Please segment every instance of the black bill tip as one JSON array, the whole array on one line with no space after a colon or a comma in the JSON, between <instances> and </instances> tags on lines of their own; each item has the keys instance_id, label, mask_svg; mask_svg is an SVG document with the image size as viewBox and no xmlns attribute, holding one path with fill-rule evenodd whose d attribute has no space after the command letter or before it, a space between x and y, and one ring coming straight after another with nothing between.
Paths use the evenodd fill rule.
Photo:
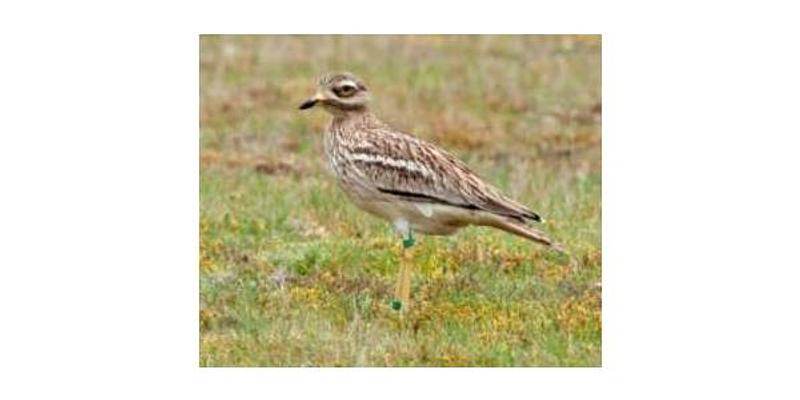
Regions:
<instances>
[{"instance_id":1,"label":"black bill tip","mask_svg":"<svg viewBox=\"0 0 800 400\"><path fill-rule=\"evenodd\" d=\"M308 99L299 106L299 109L302 110L308 109L314 106L317 102L317 100L315 99Z\"/></svg>"}]
</instances>

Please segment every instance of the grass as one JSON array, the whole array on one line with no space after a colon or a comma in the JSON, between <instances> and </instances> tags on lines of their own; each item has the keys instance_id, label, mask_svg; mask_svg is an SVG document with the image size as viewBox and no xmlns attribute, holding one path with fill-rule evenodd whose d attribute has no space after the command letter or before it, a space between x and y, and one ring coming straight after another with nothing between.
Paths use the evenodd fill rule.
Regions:
<instances>
[{"instance_id":1,"label":"grass","mask_svg":"<svg viewBox=\"0 0 800 400\"><path fill-rule=\"evenodd\" d=\"M600 38L596 36L401 36L202 36L200 40L200 163L200 362L202 366L599 366L601 362L601 279ZM319 73L346 69L364 78L373 93L374 111L387 122L448 148L484 177L547 218L543 229L570 249L573 261L512 235L486 228L469 228L452 237L418 237L412 286L413 309L401 316L390 308L402 244L386 224L351 205L326 171L321 136L328 118L323 112L301 113L295 107L312 92Z\"/></svg>"}]
</instances>

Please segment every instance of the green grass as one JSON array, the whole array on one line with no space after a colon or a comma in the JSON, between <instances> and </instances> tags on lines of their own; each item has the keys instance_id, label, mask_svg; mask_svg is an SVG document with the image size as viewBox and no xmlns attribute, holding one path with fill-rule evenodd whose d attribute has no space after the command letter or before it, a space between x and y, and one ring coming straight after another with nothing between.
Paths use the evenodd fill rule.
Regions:
<instances>
[{"instance_id":1,"label":"green grass","mask_svg":"<svg viewBox=\"0 0 800 400\"><path fill-rule=\"evenodd\" d=\"M470 37L411 36L405 37L205 36L201 37L200 310L200 362L202 366L599 366L601 362L601 274L600 37L514 36ZM416 269L412 281L413 308L402 316L389 307L398 270L401 242L386 222L373 218L351 205L326 170L320 137L328 118L323 112L301 113L295 107L312 92L319 73L347 69L364 78L373 93L374 111L389 123L442 145L467 162L478 173L547 218L542 228L572 252L572 260L519 238L487 228L470 228L450 237L419 236L415 250Z\"/></svg>"}]
</instances>

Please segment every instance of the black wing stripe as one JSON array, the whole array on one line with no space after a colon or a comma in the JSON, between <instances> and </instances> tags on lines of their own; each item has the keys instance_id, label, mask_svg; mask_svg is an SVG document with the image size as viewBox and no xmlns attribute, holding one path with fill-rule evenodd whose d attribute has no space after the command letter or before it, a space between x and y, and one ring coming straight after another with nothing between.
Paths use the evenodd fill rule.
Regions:
<instances>
[{"instance_id":1,"label":"black wing stripe","mask_svg":"<svg viewBox=\"0 0 800 400\"><path fill-rule=\"evenodd\" d=\"M440 198L424 194L382 188L378 188L379 192L395 195L407 199L413 199L417 201L421 201L446 205L473 210L480 210L508 217L519 221L524 222L523 216L517 214L505 213L487 209L471 204L465 204L453 203Z\"/></svg>"},{"instance_id":2,"label":"black wing stripe","mask_svg":"<svg viewBox=\"0 0 800 400\"><path fill-rule=\"evenodd\" d=\"M378 188L379 192L390 194L401 197L414 199L418 201L422 201L426 202L442 204L468 209L477 210L481 208L475 205L467 204L463 204L453 203L440 198L423 194L383 188Z\"/></svg>"},{"instance_id":3,"label":"black wing stripe","mask_svg":"<svg viewBox=\"0 0 800 400\"><path fill-rule=\"evenodd\" d=\"M397 196L407 199L414 199L412 200L446 205L473 210L480 210L508 217L524 223L524 217L538 222L541 221L541 217L537 214L526 209L524 213L503 212L496 210L489 209L471 204L466 204L454 203L437 197L424 194L397 190L382 188L377 188L380 192Z\"/></svg>"}]
</instances>

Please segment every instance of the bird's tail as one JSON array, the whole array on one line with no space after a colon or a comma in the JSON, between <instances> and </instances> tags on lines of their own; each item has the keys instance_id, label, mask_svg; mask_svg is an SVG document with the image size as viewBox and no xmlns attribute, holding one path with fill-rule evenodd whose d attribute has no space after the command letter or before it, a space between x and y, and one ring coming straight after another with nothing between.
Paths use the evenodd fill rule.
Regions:
<instances>
[{"instance_id":1,"label":"bird's tail","mask_svg":"<svg viewBox=\"0 0 800 400\"><path fill-rule=\"evenodd\" d=\"M524 223L508 219L498 219L493 220L490 225L505 231L544 245L562 253L566 253L565 249L560 244L555 242L544 234L544 233Z\"/></svg>"}]
</instances>

